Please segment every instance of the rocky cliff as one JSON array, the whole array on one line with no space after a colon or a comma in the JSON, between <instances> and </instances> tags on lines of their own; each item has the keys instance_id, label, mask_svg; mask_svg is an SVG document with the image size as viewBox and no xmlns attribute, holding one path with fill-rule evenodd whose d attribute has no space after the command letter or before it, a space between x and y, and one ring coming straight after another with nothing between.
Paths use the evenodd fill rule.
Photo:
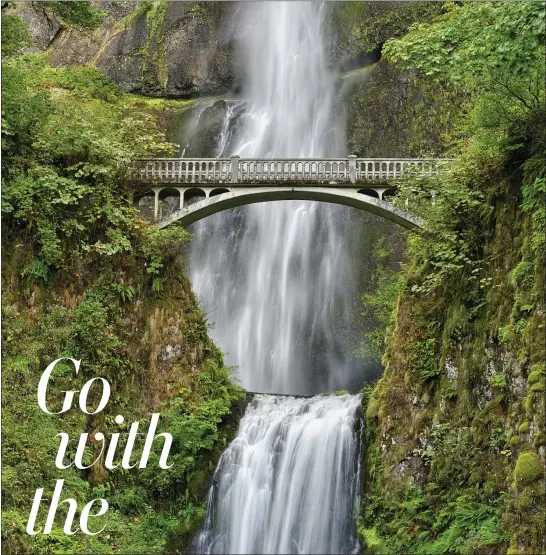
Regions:
<instances>
[{"instance_id":1,"label":"rocky cliff","mask_svg":"<svg viewBox=\"0 0 546 555\"><path fill-rule=\"evenodd\" d=\"M238 88L241 83L242 70L236 62L237 37L244 31L237 23L237 2L143 2L93 0L92 5L102 12L100 25L92 29L68 25L47 5L39 3L17 4L15 11L29 27L33 42L30 51L48 51L51 65L58 67L79 64L92 65L127 91L136 92L151 96L178 97L224 93ZM411 23L439 10L437 3L422 6L399 2L331 2L328 6L328 27L329 39L326 45L331 65L340 73L369 65L378 60L381 46L386 40L403 32Z\"/></svg>"},{"instance_id":2,"label":"rocky cliff","mask_svg":"<svg viewBox=\"0 0 546 555\"><path fill-rule=\"evenodd\" d=\"M103 12L100 26L94 30L65 26L59 17L39 4L19 4L15 10L29 26L34 43L32 51L48 50L51 65L58 67L79 64L93 65L125 90L153 96L176 97L225 91L235 86L238 74L233 54L233 37L226 22L233 7L231 3L199 2L129 2L97 1L92 4Z\"/></svg>"}]
</instances>

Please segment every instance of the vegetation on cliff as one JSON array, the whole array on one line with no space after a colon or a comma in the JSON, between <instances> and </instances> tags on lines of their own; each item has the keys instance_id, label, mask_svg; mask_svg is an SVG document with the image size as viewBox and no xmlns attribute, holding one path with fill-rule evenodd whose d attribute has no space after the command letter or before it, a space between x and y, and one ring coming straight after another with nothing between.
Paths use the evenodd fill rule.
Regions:
<instances>
[{"instance_id":1,"label":"vegetation on cliff","mask_svg":"<svg viewBox=\"0 0 546 555\"><path fill-rule=\"evenodd\" d=\"M125 93L95 69L86 67L52 68L43 54L20 54L28 40L25 27L16 16L2 18L3 31L2 196L3 265L2 282L3 334L3 435L2 548L9 553L163 553L177 550L192 538L204 515L204 496L217 460L232 430L234 407L242 398L242 390L232 383L222 355L208 337L206 320L199 308L186 275L183 248L190 236L182 227L161 231L142 220L133 206L131 186L119 166L131 158L173 152L155 123L166 101L150 101ZM144 469L106 471L102 458L85 472L70 468L61 472L54 466L59 432L69 433L73 448L81 432L109 434L126 430L129 422L140 421L140 431L145 432L151 412L160 412L159 431L172 432L171 469L158 471L156 454ZM52 534L29 536L25 529L34 493L41 486L49 496L57 478L66 480L63 493L82 504L97 497L106 497L112 506L104 518L107 533L94 536L62 534L62 523L67 511L62 508ZM48 396L54 408L63 397L62 391L78 389L91 377L105 377L113 389L106 411L88 416L75 407L64 415L45 415L38 407L36 395L39 378L47 365L61 356L83 360L78 377L70 364L58 366ZM86 449L86 465L95 459L97 445L91 442ZM124 425L114 423L116 414L124 415ZM45 504L37 517L43 524ZM138 458L142 445L137 443L134 458Z\"/></svg>"},{"instance_id":2,"label":"vegetation on cliff","mask_svg":"<svg viewBox=\"0 0 546 555\"><path fill-rule=\"evenodd\" d=\"M428 222L425 230L410 237L406 263L400 275L378 282L382 289L367 307L392 317L384 358L385 376L365 395L366 415L365 490L360 531L366 552L387 553L500 553L543 553L546 547L544 480L545 458L544 369L545 365L544 326L545 199L544 76L544 5L527 3L473 3L444 6L444 13L410 29L404 37L386 43L383 52L389 62L404 71L411 70L423 93L444 90L458 100L457 113L451 112L449 132L442 137L444 150L458 157L454 170L438 178L419 180L415 177L398 193ZM402 291L393 305L393 286ZM431 202L430 190L435 190L435 202Z\"/></svg>"}]
</instances>

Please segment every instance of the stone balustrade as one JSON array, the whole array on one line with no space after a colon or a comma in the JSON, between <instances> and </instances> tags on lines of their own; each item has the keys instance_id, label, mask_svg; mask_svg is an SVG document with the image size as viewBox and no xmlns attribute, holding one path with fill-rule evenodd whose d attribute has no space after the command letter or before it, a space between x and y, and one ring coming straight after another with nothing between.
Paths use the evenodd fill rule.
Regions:
<instances>
[{"instance_id":1,"label":"stone balustrade","mask_svg":"<svg viewBox=\"0 0 546 555\"><path fill-rule=\"evenodd\" d=\"M368 181L379 181L391 183L406 174L431 175L437 173L441 167L451 167L452 159L415 158L401 159L388 158L380 159L369 159L356 157L317 159L308 158L290 159L253 159L234 156L230 158L166 158L140 159L133 161L129 169L135 179L145 184L223 184L254 185L267 183L284 184L323 183L331 186L337 184L352 184Z\"/></svg>"}]
</instances>

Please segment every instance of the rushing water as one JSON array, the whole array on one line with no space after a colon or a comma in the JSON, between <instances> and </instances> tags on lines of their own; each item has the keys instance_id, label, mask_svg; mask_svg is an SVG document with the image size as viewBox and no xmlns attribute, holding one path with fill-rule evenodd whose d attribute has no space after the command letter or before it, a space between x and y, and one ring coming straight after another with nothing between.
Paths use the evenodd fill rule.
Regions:
<instances>
[{"instance_id":1,"label":"rushing water","mask_svg":"<svg viewBox=\"0 0 546 555\"><path fill-rule=\"evenodd\" d=\"M215 215L195 225L190 265L193 283L214 326L212 334L227 354L228 362L237 366L240 380L247 390L265 393L309 394L362 384L362 376L347 360L347 319L357 293L346 236L350 231L350 209L303 200L260 204ZM197 543L201 553L346 553L354 551L352 512L356 503L358 447L355 428L356 413L360 400L358 395L320 396L307 399L261 395L254 400L243 419L236 437L221 458L209 499L206 526ZM313 2L289 2L242 3L238 16L244 33L239 55L247 71L243 99L217 103L197 113L193 125L197 130L207 109L223 113L214 150L216 156L236 154L247 157L320 157L338 155L342 126L336 116L334 78L328 70L323 49L324 5Z\"/></svg>"},{"instance_id":2,"label":"rushing water","mask_svg":"<svg viewBox=\"0 0 546 555\"><path fill-rule=\"evenodd\" d=\"M344 240L353 211L344 207L307 201L280 201L255 205L210 217L196 225L190 264L193 284L214 326L212 335L227 353L227 362L238 367L238 374L243 386L250 391L289 394L309 394L350 387L363 381L348 353L348 316L356 296L355 280L350 259L356 258L357 243ZM322 157L337 154L343 124L335 116L333 76L328 70L322 45L324 6L313 2L252 2L241 6L241 26L247 30L240 49L247 73L244 101L224 102L224 118L215 151L216 156L236 154L248 157Z\"/></svg>"},{"instance_id":3,"label":"rushing water","mask_svg":"<svg viewBox=\"0 0 546 555\"><path fill-rule=\"evenodd\" d=\"M359 397L350 395L306 398L260 396L255 398L242 420L237 436L222 456L215 477L215 482L210 494L206 527L199 539L199 551L209 553L321 553L334 554L353 553L357 547L352 537L351 513L355 509L353 500L358 490L358 448L354 437Z\"/></svg>"}]
</instances>

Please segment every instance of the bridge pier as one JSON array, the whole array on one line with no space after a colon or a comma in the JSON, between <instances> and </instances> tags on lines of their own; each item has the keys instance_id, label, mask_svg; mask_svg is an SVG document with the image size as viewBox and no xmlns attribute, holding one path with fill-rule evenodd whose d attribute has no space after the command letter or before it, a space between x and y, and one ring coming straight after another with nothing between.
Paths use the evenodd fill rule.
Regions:
<instances>
[{"instance_id":1,"label":"bridge pier","mask_svg":"<svg viewBox=\"0 0 546 555\"><path fill-rule=\"evenodd\" d=\"M159 188L155 188L153 189L154 193L154 221L157 221L159 218L159 196L161 189Z\"/></svg>"},{"instance_id":2,"label":"bridge pier","mask_svg":"<svg viewBox=\"0 0 546 555\"><path fill-rule=\"evenodd\" d=\"M240 156L236 155L231 157L231 183L233 184L237 184L239 180L239 166Z\"/></svg>"}]
</instances>

